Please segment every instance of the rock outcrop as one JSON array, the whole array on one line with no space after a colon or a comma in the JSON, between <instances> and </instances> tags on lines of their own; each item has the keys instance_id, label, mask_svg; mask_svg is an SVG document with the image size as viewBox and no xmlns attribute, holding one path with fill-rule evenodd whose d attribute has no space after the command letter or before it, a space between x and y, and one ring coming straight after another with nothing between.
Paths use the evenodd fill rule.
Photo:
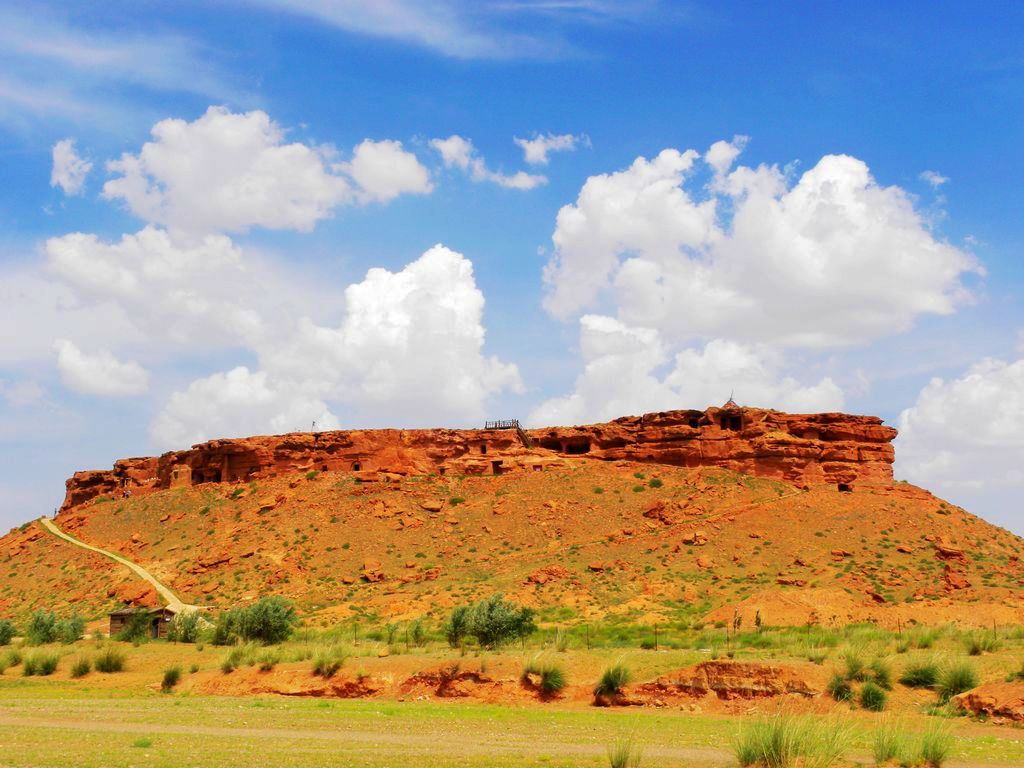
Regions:
<instances>
[{"instance_id":1,"label":"rock outcrop","mask_svg":"<svg viewBox=\"0 0 1024 768\"><path fill-rule=\"evenodd\" d=\"M513 471L541 471L572 459L621 460L689 467L716 467L782 480L801 487L833 483L842 491L852 491L856 485L891 485L895 430L876 417L832 413L793 415L772 410L730 407L652 413L594 425L538 429L525 432L517 429L354 430L215 440L155 457L119 460L111 470L78 472L68 480L63 511L102 496L116 496L207 483L238 483L295 472L346 471L363 482L392 479L412 474L502 474Z\"/></svg>"}]
</instances>

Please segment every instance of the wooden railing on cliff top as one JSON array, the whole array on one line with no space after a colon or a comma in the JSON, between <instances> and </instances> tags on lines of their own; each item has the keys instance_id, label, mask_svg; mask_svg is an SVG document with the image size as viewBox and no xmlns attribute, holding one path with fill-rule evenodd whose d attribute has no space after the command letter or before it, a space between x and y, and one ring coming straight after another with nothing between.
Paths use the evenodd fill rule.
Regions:
<instances>
[{"instance_id":1,"label":"wooden railing on cliff top","mask_svg":"<svg viewBox=\"0 0 1024 768\"><path fill-rule=\"evenodd\" d=\"M501 430L514 429L522 443L527 448L532 448L531 440L521 426L519 420L509 420L489 421L485 422L485 430Z\"/></svg>"}]
</instances>

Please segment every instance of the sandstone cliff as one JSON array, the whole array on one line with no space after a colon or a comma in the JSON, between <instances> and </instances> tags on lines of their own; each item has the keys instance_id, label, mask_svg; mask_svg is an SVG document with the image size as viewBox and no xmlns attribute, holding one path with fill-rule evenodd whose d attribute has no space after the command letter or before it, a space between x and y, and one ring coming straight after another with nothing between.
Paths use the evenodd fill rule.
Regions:
<instances>
[{"instance_id":1,"label":"sandstone cliff","mask_svg":"<svg viewBox=\"0 0 1024 768\"><path fill-rule=\"evenodd\" d=\"M672 411L620 418L608 423L523 431L515 429L354 430L215 440L155 457L119 460L111 470L80 471L68 480L62 512L100 496L116 496L205 483L239 483L286 473L317 471L348 471L365 481L417 474L502 474L514 471L540 471L563 462L566 456L609 461L622 460L689 467L718 467L785 481L801 487L831 483L849 491L857 485L891 485L895 430L876 417L829 413L794 415L771 410L729 407Z\"/></svg>"}]
</instances>

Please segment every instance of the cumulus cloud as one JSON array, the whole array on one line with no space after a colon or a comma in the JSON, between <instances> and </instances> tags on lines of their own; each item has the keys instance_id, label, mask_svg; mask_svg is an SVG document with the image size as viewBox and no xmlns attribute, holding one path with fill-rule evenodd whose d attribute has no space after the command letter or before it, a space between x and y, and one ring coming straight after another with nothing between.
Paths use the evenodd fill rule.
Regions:
<instances>
[{"instance_id":1,"label":"cumulus cloud","mask_svg":"<svg viewBox=\"0 0 1024 768\"><path fill-rule=\"evenodd\" d=\"M83 353L72 341L61 339L54 344L57 354L57 364L63 380L68 387L80 393L104 396L125 396L142 394L148 390L148 374L137 362L121 362L108 351L101 351L95 354Z\"/></svg>"},{"instance_id":2,"label":"cumulus cloud","mask_svg":"<svg viewBox=\"0 0 1024 768\"><path fill-rule=\"evenodd\" d=\"M50 184L55 187L59 186L67 196L72 196L80 194L87 176L93 167L91 162L79 156L75 149L75 143L73 139L64 139L57 142L52 148L52 167Z\"/></svg>"},{"instance_id":3,"label":"cumulus cloud","mask_svg":"<svg viewBox=\"0 0 1024 768\"><path fill-rule=\"evenodd\" d=\"M972 255L935 237L904 189L878 185L864 162L846 155L827 155L794 182L776 166L732 167L743 140L716 143L704 156L703 162L718 178L691 192L702 155L668 148L653 159L639 158L626 170L588 178L574 204L563 207L557 217L552 258L545 268L546 307L555 317L568 318L611 300L620 319L631 325L657 329L669 343L720 337L782 346L820 348L860 343L909 328L920 314L949 314L971 297L961 280L968 273L983 271Z\"/></svg>"},{"instance_id":4,"label":"cumulus cloud","mask_svg":"<svg viewBox=\"0 0 1024 768\"><path fill-rule=\"evenodd\" d=\"M311 230L317 221L330 215L335 205L352 200L353 193L347 180L330 172L328 151L296 142L285 143L283 130L261 110L236 115L223 107L210 107L202 117L190 123L177 118L160 121L152 129L153 141L145 143L138 154L126 153L106 166L118 176L105 183L102 194L109 200L121 199L133 213L146 221L189 232L244 231L256 225L270 229Z\"/></svg>"},{"instance_id":5,"label":"cumulus cloud","mask_svg":"<svg viewBox=\"0 0 1024 768\"><path fill-rule=\"evenodd\" d=\"M323 427L339 423L326 404L340 403L348 417L362 423L431 426L481 420L487 399L503 390L519 391L522 385L516 367L483 354L485 332L482 322L484 297L475 284L471 261L439 244L398 272L371 268L364 280L345 289L346 312L340 325L328 326L301 317L290 334L256 346L260 364L259 370L237 369L201 379L173 397L153 425L154 440L168 447L207 436L244 434L272 429L307 428L314 419ZM252 391L259 407L253 414L231 405L246 398L238 393ZM220 415L208 425L206 408L190 406L204 400L221 404Z\"/></svg>"},{"instance_id":6,"label":"cumulus cloud","mask_svg":"<svg viewBox=\"0 0 1024 768\"><path fill-rule=\"evenodd\" d=\"M899 476L933 490L961 498L980 491L992 492L1024 485L1024 358L1013 362L986 358L955 379L933 378L920 392L913 406L903 411L900 418L900 434L897 440L897 472Z\"/></svg>"},{"instance_id":7,"label":"cumulus cloud","mask_svg":"<svg viewBox=\"0 0 1024 768\"><path fill-rule=\"evenodd\" d=\"M531 414L529 420L534 425L565 424L601 421L623 415L680 408L701 408L722 403L733 391L741 404L804 412L839 410L843 404L843 392L829 377L812 384L804 384L781 372L781 358L769 349L718 339L711 340L701 349L683 349L673 356L656 329L632 327L612 317L585 314L580 320L581 346L584 368L577 379L572 395L547 400Z\"/></svg>"},{"instance_id":8,"label":"cumulus cloud","mask_svg":"<svg viewBox=\"0 0 1024 768\"><path fill-rule=\"evenodd\" d=\"M152 434L160 445L179 448L214 438L295 431L309 429L314 421L325 430L339 427L339 422L322 401L291 388L273 383L266 372L253 372L243 365L224 373L218 373L192 382L184 391L174 393L152 425Z\"/></svg>"},{"instance_id":9,"label":"cumulus cloud","mask_svg":"<svg viewBox=\"0 0 1024 768\"><path fill-rule=\"evenodd\" d=\"M446 168L456 168L468 174L474 182L489 182L505 188L521 190L529 190L547 183L547 178L542 175L529 174L523 171L508 175L488 169L484 159L478 152L470 140L454 134L445 139L435 138L429 143L441 156Z\"/></svg>"},{"instance_id":10,"label":"cumulus cloud","mask_svg":"<svg viewBox=\"0 0 1024 768\"><path fill-rule=\"evenodd\" d=\"M532 165L536 164L547 165L549 161L548 154L554 152L574 151L580 144L589 146L589 138L584 135L563 134L555 135L549 133L545 135L537 135L532 139L514 138L514 142L523 149L525 162Z\"/></svg>"},{"instance_id":11,"label":"cumulus cloud","mask_svg":"<svg viewBox=\"0 0 1024 768\"><path fill-rule=\"evenodd\" d=\"M356 146L351 162L342 165L358 186L357 196L361 202L388 202L403 194L429 194L433 189L428 171L411 152L404 150L401 142L388 140L374 141L367 139Z\"/></svg>"},{"instance_id":12,"label":"cumulus cloud","mask_svg":"<svg viewBox=\"0 0 1024 768\"><path fill-rule=\"evenodd\" d=\"M92 234L74 233L48 240L45 247L48 272L73 289L76 302L98 308L112 305L122 310L122 322L138 328L139 336L199 349L241 343L253 343L265 335L266 325L256 297L266 295L271 306L275 305L269 294L281 285L259 286L259 268L251 263L243 265L241 251L224 235L208 235L196 241L178 242L165 230L148 226L136 234L122 236L118 242L108 243Z\"/></svg>"}]
</instances>

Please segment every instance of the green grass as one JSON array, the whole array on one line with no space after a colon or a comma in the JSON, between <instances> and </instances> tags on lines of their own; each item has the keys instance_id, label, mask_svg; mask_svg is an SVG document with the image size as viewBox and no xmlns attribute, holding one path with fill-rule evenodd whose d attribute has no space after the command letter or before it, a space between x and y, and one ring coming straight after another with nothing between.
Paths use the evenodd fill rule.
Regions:
<instances>
[{"instance_id":1,"label":"green grass","mask_svg":"<svg viewBox=\"0 0 1024 768\"><path fill-rule=\"evenodd\" d=\"M848 749L852 741L853 734L851 729L836 720L810 716L796 716L784 714L771 717L762 717L743 724L732 742L734 754L741 768L756 766L763 768L788 768L799 765L803 768L827 768L837 763Z\"/></svg>"},{"instance_id":2,"label":"green grass","mask_svg":"<svg viewBox=\"0 0 1024 768\"><path fill-rule=\"evenodd\" d=\"M934 662L921 662L911 663L906 666L902 675L900 676L899 681L902 685L912 688L934 688L937 684L940 672L938 665Z\"/></svg>"},{"instance_id":3,"label":"green grass","mask_svg":"<svg viewBox=\"0 0 1024 768\"><path fill-rule=\"evenodd\" d=\"M952 697L972 689L978 686L979 680L977 672L973 666L965 662L954 662L942 670L937 685L937 690L940 700L944 703L949 701Z\"/></svg>"},{"instance_id":4,"label":"green grass","mask_svg":"<svg viewBox=\"0 0 1024 768\"><path fill-rule=\"evenodd\" d=\"M875 712L880 712L885 709L887 701L887 695L884 689L873 682L867 682L862 687L859 695L859 699L861 707L867 710Z\"/></svg>"},{"instance_id":5,"label":"green grass","mask_svg":"<svg viewBox=\"0 0 1024 768\"><path fill-rule=\"evenodd\" d=\"M125 667L126 657L124 652L117 648L111 646L102 650L97 654L94 665L97 672L110 673L122 672Z\"/></svg>"},{"instance_id":6,"label":"green grass","mask_svg":"<svg viewBox=\"0 0 1024 768\"><path fill-rule=\"evenodd\" d=\"M594 695L598 697L608 697L617 695L621 693L621 689L630 682L631 674L628 668L621 663L616 663L608 667L603 673L593 691Z\"/></svg>"},{"instance_id":7,"label":"green grass","mask_svg":"<svg viewBox=\"0 0 1024 768\"><path fill-rule=\"evenodd\" d=\"M555 696L565 688L568 681L564 669L556 664L533 661L525 666L522 675L525 680L535 675L538 679L536 683L538 690L545 699Z\"/></svg>"},{"instance_id":8,"label":"green grass","mask_svg":"<svg viewBox=\"0 0 1024 768\"><path fill-rule=\"evenodd\" d=\"M616 741L608 747L607 753L609 768L637 768L641 765L642 753L640 747L636 745L633 739L627 737Z\"/></svg>"},{"instance_id":9,"label":"green grass","mask_svg":"<svg viewBox=\"0 0 1024 768\"><path fill-rule=\"evenodd\" d=\"M27 677L34 676L48 676L54 673L58 666L60 657L55 653L42 651L36 651L25 656L22 663L22 674Z\"/></svg>"},{"instance_id":10,"label":"green grass","mask_svg":"<svg viewBox=\"0 0 1024 768\"><path fill-rule=\"evenodd\" d=\"M161 684L161 690L166 693L172 692L180 681L182 673L180 667L175 665L167 668L164 672Z\"/></svg>"},{"instance_id":11,"label":"green grass","mask_svg":"<svg viewBox=\"0 0 1024 768\"><path fill-rule=\"evenodd\" d=\"M71 669L71 674L72 678L81 678L87 675L91 672L92 666L90 660L86 657L83 656L76 659Z\"/></svg>"}]
</instances>

